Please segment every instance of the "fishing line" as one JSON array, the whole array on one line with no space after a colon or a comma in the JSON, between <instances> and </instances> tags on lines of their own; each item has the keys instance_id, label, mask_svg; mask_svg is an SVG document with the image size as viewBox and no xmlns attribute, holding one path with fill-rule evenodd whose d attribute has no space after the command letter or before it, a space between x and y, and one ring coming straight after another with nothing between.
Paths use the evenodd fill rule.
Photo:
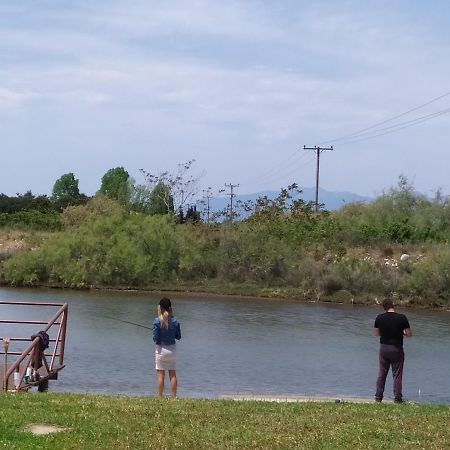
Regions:
<instances>
[{"instance_id":1,"label":"fishing line","mask_svg":"<svg viewBox=\"0 0 450 450\"><path fill-rule=\"evenodd\" d=\"M128 321L124 320L109 316L106 316L102 315L101 317L117 321L128 324L143 328L147 329L148 330L152 330L152 328L144 325Z\"/></svg>"}]
</instances>

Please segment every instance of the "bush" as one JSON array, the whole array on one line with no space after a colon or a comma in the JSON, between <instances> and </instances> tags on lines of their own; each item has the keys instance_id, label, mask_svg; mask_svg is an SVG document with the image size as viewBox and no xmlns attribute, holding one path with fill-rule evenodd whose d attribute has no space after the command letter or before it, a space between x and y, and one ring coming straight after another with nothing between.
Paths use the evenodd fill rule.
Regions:
<instances>
[{"instance_id":1,"label":"bush","mask_svg":"<svg viewBox=\"0 0 450 450\"><path fill-rule=\"evenodd\" d=\"M215 227L211 227L206 225L194 225L189 222L184 225L176 228L177 234L177 240L179 247L179 275L181 279L188 280L201 280L209 278L216 278L218 270L218 250L219 244L218 231Z\"/></svg>"},{"instance_id":2,"label":"bush","mask_svg":"<svg viewBox=\"0 0 450 450\"><path fill-rule=\"evenodd\" d=\"M52 212L42 212L35 210L31 210L27 211L21 211L13 213L0 213L0 227L7 227L20 230L56 231L62 230L62 226L59 214Z\"/></svg>"},{"instance_id":3,"label":"bush","mask_svg":"<svg viewBox=\"0 0 450 450\"><path fill-rule=\"evenodd\" d=\"M86 204L66 207L61 214L61 222L65 229L77 227L84 223L98 219L99 217L117 215L123 212L123 208L117 201L113 200L106 196L98 193L96 196L89 200Z\"/></svg>"},{"instance_id":4,"label":"bush","mask_svg":"<svg viewBox=\"0 0 450 450\"><path fill-rule=\"evenodd\" d=\"M450 249L445 247L429 259L418 262L410 269L410 274L405 276L399 288L400 292L410 298L412 302L429 304L431 299L432 304L436 306L450 306Z\"/></svg>"},{"instance_id":5,"label":"bush","mask_svg":"<svg viewBox=\"0 0 450 450\"><path fill-rule=\"evenodd\" d=\"M390 292L391 287L384 282L385 278L385 273L380 265L371 261L362 260L354 256L346 256L333 265L331 270L331 274L335 281L340 280L344 288L354 294L369 293L385 294Z\"/></svg>"},{"instance_id":6,"label":"bush","mask_svg":"<svg viewBox=\"0 0 450 450\"><path fill-rule=\"evenodd\" d=\"M84 224L72 232L63 234L50 241L45 242L41 249L34 252L20 254L4 262L3 275L5 281L14 284L25 284L47 282L73 287L102 286L144 286L167 279L178 266L177 242L172 221L167 217L150 217L115 215Z\"/></svg>"}]
</instances>

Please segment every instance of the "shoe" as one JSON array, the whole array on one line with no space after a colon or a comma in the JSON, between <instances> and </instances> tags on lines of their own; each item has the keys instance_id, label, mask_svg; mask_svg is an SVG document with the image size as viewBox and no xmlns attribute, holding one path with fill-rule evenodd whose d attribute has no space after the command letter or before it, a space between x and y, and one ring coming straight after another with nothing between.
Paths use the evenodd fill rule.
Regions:
<instances>
[{"instance_id":1,"label":"shoe","mask_svg":"<svg viewBox=\"0 0 450 450\"><path fill-rule=\"evenodd\" d=\"M378 398L375 398L375 402L380 403L382 402L382 399Z\"/></svg>"},{"instance_id":2,"label":"shoe","mask_svg":"<svg viewBox=\"0 0 450 450\"><path fill-rule=\"evenodd\" d=\"M398 404L402 404L406 402L402 399L394 399L394 403Z\"/></svg>"}]
</instances>

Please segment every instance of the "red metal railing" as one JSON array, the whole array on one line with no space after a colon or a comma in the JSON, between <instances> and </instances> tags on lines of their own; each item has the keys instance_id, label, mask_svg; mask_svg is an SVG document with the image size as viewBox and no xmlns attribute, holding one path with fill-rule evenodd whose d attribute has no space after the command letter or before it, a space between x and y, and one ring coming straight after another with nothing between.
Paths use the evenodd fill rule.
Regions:
<instances>
[{"instance_id":1,"label":"red metal railing","mask_svg":"<svg viewBox=\"0 0 450 450\"><path fill-rule=\"evenodd\" d=\"M17 302L0 301L0 306L5 305L23 307L27 306L50 307L58 307L58 310L49 321L33 320L11 320L1 319L0 324L37 325L46 325L40 330L48 334L57 327L56 338L49 339L49 343L53 344L53 349L43 353L40 348L40 338L36 337L23 351L10 351L9 349L12 343L17 342L30 342L31 338L21 337L1 337L3 346L0 350L0 354L4 354L3 381L3 390L7 391L10 384L10 379L13 374L18 373L15 377L14 382L14 391L27 390L33 386L42 384L50 379L56 379L58 372L64 368L64 354L67 324L68 308L68 304L51 303ZM28 379L27 375L27 369L32 367L32 362L38 354L42 362L42 366L35 378ZM8 366L7 361L8 356L12 356L16 357L14 362ZM38 368L34 367L34 373ZM50 357L50 361L46 360Z\"/></svg>"}]
</instances>

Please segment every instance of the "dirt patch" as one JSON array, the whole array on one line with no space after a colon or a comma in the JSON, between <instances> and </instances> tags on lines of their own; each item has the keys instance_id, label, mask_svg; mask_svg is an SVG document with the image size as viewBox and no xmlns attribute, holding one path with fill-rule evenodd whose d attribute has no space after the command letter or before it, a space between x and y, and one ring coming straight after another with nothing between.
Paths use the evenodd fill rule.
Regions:
<instances>
[{"instance_id":1,"label":"dirt patch","mask_svg":"<svg viewBox=\"0 0 450 450\"><path fill-rule=\"evenodd\" d=\"M0 236L0 260L5 259L20 250L26 248L26 242L23 238L19 237L6 236Z\"/></svg>"},{"instance_id":2,"label":"dirt patch","mask_svg":"<svg viewBox=\"0 0 450 450\"><path fill-rule=\"evenodd\" d=\"M68 431L71 429L55 425L47 424L31 424L27 426L26 426L23 431L33 433L31 434L38 435L45 435L59 432Z\"/></svg>"},{"instance_id":3,"label":"dirt patch","mask_svg":"<svg viewBox=\"0 0 450 450\"><path fill-rule=\"evenodd\" d=\"M10 252L10 253L18 250L24 247L25 245L25 241L21 239L12 239L8 240L0 238L0 252Z\"/></svg>"}]
</instances>

